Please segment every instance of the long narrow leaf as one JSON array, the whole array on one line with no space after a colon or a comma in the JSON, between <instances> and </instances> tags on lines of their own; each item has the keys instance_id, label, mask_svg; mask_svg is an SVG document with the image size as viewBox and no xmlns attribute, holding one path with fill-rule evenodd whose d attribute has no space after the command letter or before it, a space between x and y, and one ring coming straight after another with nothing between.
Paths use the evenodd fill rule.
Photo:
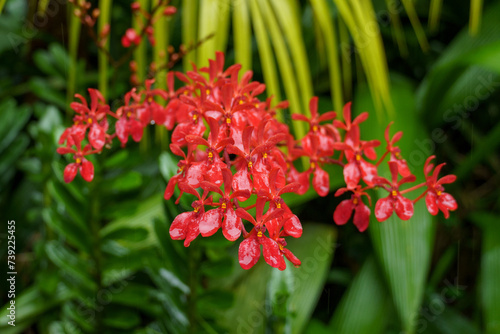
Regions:
<instances>
[{"instance_id":1,"label":"long narrow leaf","mask_svg":"<svg viewBox=\"0 0 500 334\"><path fill-rule=\"evenodd\" d=\"M294 69L296 74L300 97L301 95L303 114L309 115L309 99L313 96L312 81L306 52L304 43L303 34L300 28L301 26L300 18L294 10L292 3L296 0L287 0L285 1L269 1L272 7L275 15L280 25L282 31L286 38L286 41L289 47Z\"/></svg>"},{"instance_id":2,"label":"long narrow leaf","mask_svg":"<svg viewBox=\"0 0 500 334\"><path fill-rule=\"evenodd\" d=\"M481 261L481 283L480 287L481 303L484 313L484 317L485 333L490 334L498 333L500 330L500 287L498 283L498 278L500 275L500 226L498 223L500 216L489 213L478 212L472 215L472 219L483 229L483 241Z\"/></svg>"},{"instance_id":3,"label":"long narrow leaf","mask_svg":"<svg viewBox=\"0 0 500 334\"><path fill-rule=\"evenodd\" d=\"M251 69L252 65L251 21L250 21L248 5L246 1L233 0L233 26L235 57L235 62L241 64L243 72Z\"/></svg>"},{"instance_id":4,"label":"long narrow leaf","mask_svg":"<svg viewBox=\"0 0 500 334\"><path fill-rule=\"evenodd\" d=\"M416 324L414 315L417 314L424 295L425 283L430 262L435 231L434 225L423 201L419 201L415 204L413 217L407 221L402 221L395 215L381 223L372 218L369 229L376 254L390 290L397 313L400 319L402 328L405 332L412 333L415 329ZM412 171L417 177L417 182L422 182L423 159L416 160L408 155L417 150L416 143L421 142L425 136L416 114L415 109L414 88L408 81L395 78L395 84L392 89L392 99L398 111L391 119L404 134L403 138L398 143L403 155L407 160ZM356 112L370 110L374 107L365 88L360 87L353 105ZM385 126L374 126L373 122L368 121L360 128L365 136L383 141L383 133ZM385 190L379 190L378 196L388 196ZM379 123L388 125L389 119L385 118ZM419 193L411 193L408 198L414 199Z\"/></svg>"},{"instance_id":5,"label":"long narrow leaf","mask_svg":"<svg viewBox=\"0 0 500 334\"><path fill-rule=\"evenodd\" d=\"M483 4L483 0L471 0L470 10L469 29L469 33L473 36L477 34L479 30L481 22L482 10Z\"/></svg>"},{"instance_id":6,"label":"long narrow leaf","mask_svg":"<svg viewBox=\"0 0 500 334\"><path fill-rule=\"evenodd\" d=\"M438 28L442 10L442 1L444 0L431 0L429 14L429 18L428 25L431 32L435 32Z\"/></svg>"},{"instance_id":7,"label":"long narrow leaf","mask_svg":"<svg viewBox=\"0 0 500 334\"><path fill-rule=\"evenodd\" d=\"M412 0L402 0L403 5L406 11L416 35L421 48L425 52L429 51L429 46L428 41L417 14Z\"/></svg>"},{"instance_id":8,"label":"long narrow leaf","mask_svg":"<svg viewBox=\"0 0 500 334\"><path fill-rule=\"evenodd\" d=\"M198 36L197 38L198 15L198 0L183 0L182 13L182 38L183 44L187 47L197 42ZM197 50L195 49L186 54L183 59L183 67L185 72L191 70L191 63L195 63L197 58L196 56Z\"/></svg>"},{"instance_id":9,"label":"long narrow leaf","mask_svg":"<svg viewBox=\"0 0 500 334\"><path fill-rule=\"evenodd\" d=\"M274 96L279 102L281 99L281 94L275 60L272 51L269 37L257 4L255 1L250 1L250 5L253 28L256 38L264 79L267 89L268 96ZM281 122L284 119L283 115L280 113L276 115Z\"/></svg>"},{"instance_id":10,"label":"long narrow leaf","mask_svg":"<svg viewBox=\"0 0 500 334\"><path fill-rule=\"evenodd\" d=\"M270 35L276 56L278 65L286 93L286 96L290 103L290 110L292 113L305 114L301 107L296 77L287 47L281 31L270 7L268 0L259 0L258 3L260 4L259 9ZM293 127L296 137L301 138L305 135L305 130L303 122L294 122Z\"/></svg>"},{"instance_id":11,"label":"long narrow leaf","mask_svg":"<svg viewBox=\"0 0 500 334\"><path fill-rule=\"evenodd\" d=\"M330 322L330 328L332 333L344 333L371 334L384 333L385 326L391 312L391 306L389 293L386 289L383 278L376 265L375 258L371 257L366 260L361 269L345 293Z\"/></svg>"},{"instance_id":12,"label":"long narrow leaf","mask_svg":"<svg viewBox=\"0 0 500 334\"><path fill-rule=\"evenodd\" d=\"M108 58L104 52L99 52L98 57L98 70L99 76L98 87L100 91L105 98L107 97L108 77ZM105 26L110 24L111 9L112 5L112 0L104 0L99 2L99 6L100 14L98 20L98 34L102 31ZM109 50L109 36L104 46L105 49Z\"/></svg>"},{"instance_id":13,"label":"long narrow leaf","mask_svg":"<svg viewBox=\"0 0 500 334\"><path fill-rule=\"evenodd\" d=\"M146 77L146 69L148 68L147 51L147 44L144 40L134 51L133 57L137 65L137 75L139 82L143 82ZM145 19L140 15L136 15L138 16L133 17L133 27L137 32L141 31L145 23ZM145 9L149 8L149 0L139 0L141 8Z\"/></svg>"},{"instance_id":14,"label":"long narrow leaf","mask_svg":"<svg viewBox=\"0 0 500 334\"><path fill-rule=\"evenodd\" d=\"M337 39L335 30L335 26L330 17L330 12L327 4L325 0L312 0L311 3L315 16L316 17L322 32L325 42L328 56L328 60L330 77L330 87L334 109L338 111L342 110L343 104L341 73L337 48ZM350 67L350 64L346 65Z\"/></svg>"}]
</instances>

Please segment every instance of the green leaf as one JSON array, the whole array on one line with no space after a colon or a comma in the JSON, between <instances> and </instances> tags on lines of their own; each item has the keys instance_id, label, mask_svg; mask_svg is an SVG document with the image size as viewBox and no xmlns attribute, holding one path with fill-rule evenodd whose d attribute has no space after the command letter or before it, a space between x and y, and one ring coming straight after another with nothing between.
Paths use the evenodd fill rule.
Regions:
<instances>
[{"instance_id":1,"label":"green leaf","mask_svg":"<svg viewBox=\"0 0 500 334\"><path fill-rule=\"evenodd\" d=\"M113 291L112 303L139 309L153 316L159 317L161 313L161 309L154 297L156 291L150 286L129 282L125 279L114 284ZM141 299L142 303L136 303Z\"/></svg>"},{"instance_id":2,"label":"green leaf","mask_svg":"<svg viewBox=\"0 0 500 334\"><path fill-rule=\"evenodd\" d=\"M403 329L411 334L415 328L414 315L418 310L422 301L427 274L429 268L435 231L431 216L422 200L415 204L413 217L407 221L402 221L395 215L380 224L372 214L369 230L376 254L393 299L394 304L401 321ZM402 139L398 142L402 156L406 159L411 170L417 177L417 184L423 181L423 175L421 171L425 160L432 152L423 151L421 146L430 141L417 118L415 109L414 89L412 83L403 78L393 77L395 84L391 92L395 108L398 111L391 120L395 122L391 129L391 135L398 131L402 130L404 134ZM378 139L384 142L383 132L390 120L385 118L380 118L378 124L370 120L362 124L361 129L362 137L369 139ZM360 86L354 105L356 115L361 111L371 111L374 107L366 87ZM378 196L383 197L387 196L387 192L379 189ZM409 196L412 200L421 194L418 190L415 194L411 193ZM372 198L374 203L377 198Z\"/></svg>"},{"instance_id":3,"label":"green leaf","mask_svg":"<svg viewBox=\"0 0 500 334\"><path fill-rule=\"evenodd\" d=\"M163 196L155 196L141 202L137 211L134 215L118 219L110 223L100 230L100 238L106 238L108 234L123 228L145 228L148 232L148 237L141 242L128 245L131 250L141 249L150 247L156 244L155 235L153 232L153 219L159 217L163 217Z\"/></svg>"},{"instance_id":4,"label":"green leaf","mask_svg":"<svg viewBox=\"0 0 500 334\"><path fill-rule=\"evenodd\" d=\"M429 304L423 310L429 310L430 315L422 313L418 319L417 332L425 330L425 333L453 334L457 333L464 334L478 334L482 332L468 319L452 308L447 306L447 297L442 294L432 294L429 298Z\"/></svg>"},{"instance_id":5,"label":"green leaf","mask_svg":"<svg viewBox=\"0 0 500 334\"><path fill-rule=\"evenodd\" d=\"M105 239L109 239L113 240L129 242L138 242L142 241L147 238L149 233L147 229L141 227L131 228L125 227L112 231L111 233L107 234Z\"/></svg>"},{"instance_id":6,"label":"green leaf","mask_svg":"<svg viewBox=\"0 0 500 334\"><path fill-rule=\"evenodd\" d=\"M68 276L75 280L77 284L81 285L89 291L95 291L97 287L96 283L89 277L90 269L86 263L75 254L56 241L51 241L46 244L45 249L47 255L52 262L60 268L63 274Z\"/></svg>"},{"instance_id":7,"label":"green leaf","mask_svg":"<svg viewBox=\"0 0 500 334\"><path fill-rule=\"evenodd\" d=\"M2 110L2 118L0 124L0 153L1 153L12 144L14 140L16 140L19 133L28 121L31 115L31 111L29 107L25 106L16 106L16 102L12 99L9 99L0 103L0 110Z\"/></svg>"},{"instance_id":8,"label":"green leaf","mask_svg":"<svg viewBox=\"0 0 500 334\"><path fill-rule=\"evenodd\" d=\"M79 225L74 223L73 220L66 220L61 217L56 211L50 208L45 208L42 212L42 216L45 222L53 229L59 233L62 237L66 238L69 243L70 244L76 247L80 250L88 254L92 254L92 247L90 234L88 229L84 229Z\"/></svg>"},{"instance_id":9,"label":"green leaf","mask_svg":"<svg viewBox=\"0 0 500 334\"><path fill-rule=\"evenodd\" d=\"M498 283L498 278L500 275L500 226L498 223L500 217L494 214L483 212L472 213L471 219L483 230L483 239L480 275L481 279L480 292L480 300L483 311L485 333L491 334L500 332L500 287Z\"/></svg>"},{"instance_id":10,"label":"green leaf","mask_svg":"<svg viewBox=\"0 0 500 334\"><path fill-rule=\"evenodd\" d=\"M332 226L312 223L305 223L303 236L299 239L287 238L287 248L291 251L303 262L299 268L294 268L292 264L287 261L287 271L291 272L286 274L291 276L293 292L287 300L286 309L289 313L291 324L292 333L302 333L315 307L324 285L334 252L334 242L336 238L336 231ZM230 333L263 333L267 317L266 308L266 294L268 290L269 278L276 269L269 266L262 259L251 269L246 271L237 265L231 277L211 280L211 285L224 289L231 289L235 294L234 307L224 312L219 319L222 325L230 329ZM282 309L278 303L276 309ZM281 279L278 274L275 279ZM232 255L237 256L236 251ZM283 302L283 298L278 300Z\"/></svg>"},{"instance_id":11,"label":"green leaf","mask_svg":"<svg viewBox=\"0 0 500 334\"><path fill-rule=\"evenodd\" d=\"M242 65L242 71L250 70L252 66L252 36L249 11L247 1L232 1L236 3L233 9L233 28L234 40L235 62Z\"/></svg>"},{"instance_id":12,"label":"green leaf","mask_svg":"<svg viewBox=\"0 0 500 334\"><path fill-rule=\"evenodd\" d=\"M492 3L484 13L481 31L474 37L470 36L466 28L462 30L442 54L420 86L417 97L417 110L425 116L429 126L436 126L444 122L450 123L454 129L459 127L461 121L468 116L468 112L476 110L478 103L488 98L499 86L498 81L499 77L498 73L489 69L487 65L491 63L488 59L498 53L495 46L500 40L500 32L497 26L498 17L500 13L500 3Z\"/></svg>"},{"instance_id":13,"label":"green leaf","mask_svg":"<svg viewBox=\"0 0 500 334\"><path fill-rule=\"evenodd\" d=\"M209 277L221 277L228 276L232 271L234 267L234 262L232 258L228 257L224 257L216 261L205 262L201 265L200 270L203 274Z\"/></svg>"},{"instance_id":14,"label":"green leaf","mask_svg":"<svg viewBox=\"0 0 500 334\"><path fill-rule=\"evenodd\" d=\"M142 177L141 173L134 171L130 171L120 175L113 179L104 181L102 185L102 188L112 192L117 193L134 190L142 186Z\"/></svg>"},{"instance_id":15,"label":"green leaf","mask_svg":"<svg viewBox=\"0 0 500 334\"><path fill-rule=\"evenodd\" d=\"M204 314L209 316L214 314L214 310L220 311L221 310L226 310L232 307L234 302L234 297L232 293L227 291L221 290L211 290L204 293L198 297L197 302L197 306L199 309L200 313Z\"/></svg>"},{"instance_id":16,"label":"green leaf","mask_svg":"<svg viewBox=\"0 0 500 334\"><path fill-rule=\"evenodd\" d=\"M384 280L376 265L375 258L371 257L367 259L343 296L330 322L330 332L337 333L354 333L361 334L365 333L370 334L385 333L385 327L392 311L389 293L385 287Z\"/></svg>"},{"instance_id":17,"label":"green leaf","mask_svg":"<svg viewBox=\"0 0 500 334\"><path fill-rule=\"evenodd\" d=\"M118 308L108 307L104 312L103 323L107 326L122 330L126 330L131 329L137 326L141 323L141 319L139 315L135 310L128 308L122 307Z\"/></svg>"}]
</instances>

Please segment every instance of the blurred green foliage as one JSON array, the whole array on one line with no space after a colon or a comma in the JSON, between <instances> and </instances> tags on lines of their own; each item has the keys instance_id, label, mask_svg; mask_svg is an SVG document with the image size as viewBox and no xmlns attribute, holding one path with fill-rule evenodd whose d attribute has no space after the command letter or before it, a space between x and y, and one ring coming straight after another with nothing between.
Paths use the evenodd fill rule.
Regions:
<instances>
[{"instance_id":1,"label":"blurred green foliage","mask_svg":"<svg viewBox=\"0 0 500 334\"><path fill-rule=\"evenodd\" d=\"M176 171L176 158L165 150L166 133L148 132L146 145L129 145L124 151L117 146L94 158L97 178L90 184L78 177L69 185L61 177L67 159L56 154L57 140L71 117L66 111L73 92L85 95L87 87L107 87L107 98L113 109L120 105L130 74L127 67L116 69L105 62L64 1L7 1L0 17L0 193L2 220L16 220L16 327L8 326L7 295L1 294L0 329L2 333L382 333L500 333L500 254L499 211L500 77L500 1L419 2L374 0L369 6L360 1L223 0L173 1L180 11L171 20L159 22L158 46L137 51L134 55L146 74L148 59L161 61L165 45L191 44L214 32L215 36L187 55L175 70L189 69L189 61L203 62L217 50L226 51L227 63L240 62L269 87L267 94L290 99L292 112L305 112L310 95L320 96L320 111L339 110L344 101L353 99L354 112L370 111L371 117L362 129L363 139L382 138L387 122L394 121L393 129L405 131L399 146L419 179L425 157L436 153L438 162L448 161L445 172L458 174L458 181L448 189L458 199L459 209L447 220L430 216L420 202L411 221L372 222L368 232L361 234L350 224L336 229L330 214L342 198L318 198L312 191L303 196L288 196L286 200L304 224L304 236L288 244L304 265L279 272L261 263L248 272L239 268L236 245L226 241L220 233L208 239L199 238L188 248L169 238L168 227L176 215L190 207L185 197L178 206L161 198L167 181ZM119 42L121 35L131 24L129 1L96 1L95 5L110 11L99 25L111 22L110 52L118 58L124 51ZM7 268L7 233L0 231L1 268ZM332 189L342 185L341 168L330 167ZM379 23L372 39L363 35L369 21ZM7 291L6 279L0 280L1 291Z\"/></svg>"}]
</instances>

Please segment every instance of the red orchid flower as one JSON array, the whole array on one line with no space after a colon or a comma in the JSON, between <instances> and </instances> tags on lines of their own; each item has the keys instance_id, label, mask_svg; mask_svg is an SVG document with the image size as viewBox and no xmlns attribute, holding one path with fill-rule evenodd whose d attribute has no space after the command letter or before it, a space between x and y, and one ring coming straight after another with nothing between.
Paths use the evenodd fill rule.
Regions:
<instances>
[{"instance_id":1,"label":"red orchid flower","mask_svg":"<svg viewBox=\"0 0 500 334\"><path fill-rule=\"evenodd\" d=\"M138 101L140 98L135 92L135 88L134 88L126 94L124 99L125 104L117 110L117 114L119 118L115 125L116 134L122 145L123 148L128 140L129 134L133 139L134 141L138 142L142 139L143 131L143 125L137 119L137 109L141 107ZM130 104L131 99L134 100L134 103Z\"/></svg>"},{"instance_id":2,"label":"red orchid flower","mask_svg":"<svg viewBox=\"0 0 500 334\"><path fill-rule=\"evenodd\" d=\"M302 226L297 216L293 214L281 197L282 194L292 192L297 193L301 185L298 183L293 183L280 187L281 182L277 182L278 175L284 172L279 168L274 168L269 175L269 188L266 190L260 189L257 195L259 199L264 199L270 202L270 210L283 208L285 210L282 221L285 223L283 225L285 234L297 238L302 235Z\"/></svg>"},{"instance_id":3,"label":"red orchid flower","mask_svg":"<svg viewBox=\"0 0 500 334\"><path fill-rule=\"evenodd\" d=\"M100 92L96 89L89 88L88 90L91 100L91 104L89 109L87 102L84 97L79 94L75 94L75 97L79 98L83 103L73 102L69 105L75 112L79 114L74 117L74 122L77 124L81 124L85 125L85 128L91 128L88 137L89 141L93 148L98 150L102 149L106 142L106 132L108 125L107 120L105 117L109 112L109 106L105 104L104 98Z\"/></svg>"},{"instance_id":4,"label":"red orchid flower","mask_svg":"<svg viewBox=\"0 0 500 334\"><path fill-rule=\"evenodd\" d=\"M206 181L201 182L201 187L206 191L210 191L218 193L221 197L219 201L219 207L208 211L201 218L199 228L202 236L211 236L222 226L223 235L227 239L231 241L238 239L241 233L241 229L242 225L241 218L236 215L233 202L236 198L241 199L248 199L251 195L249 191L245 190L241 191L234 191L231 195L232 185L232 175L230 170L226 168L222 170L222 174L224 181L224 192L222 192L218 186L212 182Z\"/></svg>"},{"instance_id":5,"label":"red orchid flower","mask_svg":"<svg viewBox=\"0 0 500 334\"><path fill-rule=\"evenodd\" d=\"M444 192L443 184L448 184L453 183L456 179L456 175L446 175L439 179L438 180L438 175L445 163L438 165L430 176L428 175L434 166L429 162L436 157L431 155L426 161L424 167L424 172L426 176L427 193L425 201L429 212L433 215L437 215L440 209L443 213L445 218L449 218L449 211L453 211L457 209L458 206L453 196L448 193Z\"/></svg>"},{"instance_id":6,"label":"red orchid flower","mask_svg":"<svg viewBox=\"0 0 500 334\"><path fill-rule=\"evenodd\" d=\"M343 200L336 208L334 212L333 217L334 222L338 225L343 225L347 223L352 215L352 211L354 210L354 215L353 222L360 232L365 231L368 227L369 224L370 210L368 206L362 202L361 196L366 196L371 204L371 200L369 195L363 191L362 187L359 185L354 189L344 188L340 188L335 194L336 197L341 195L348 191L352 191L353 193L350 199Z\"/></svg>"},{"instance_id":7,"label":"red orchid flower","mask_svg":"<svg viewBox=\"0 0 500 334\"><path fill-rule=\"evenodd\" d=\"M400 186L405 183L414 182L417 178L413 175L403 177L398 183L398 164L390 161L388 162L393 182L389 182L386 178L378 177L374 178L374 183L389 191L389 196L378 200L375 207L375 216L379 222L387 220L392 214L394 210L398 217L403 220L407 220L411 218L413 214L414 208L412 201L402 196L399 189Z\"/></svg>"},{"instance_id":8,"label":"red orchid flower","mask_svg":"<svg viewBox=\"0 0 500 334\"><path fill-rule=\"evenodd\" d=\"M166 100L168 99L168 94L164 90L151 88L156 79L149 79L145 81L145 90L139 92L146 97L143 102L143 107L137 110L137 115L141 122L144 127L153 122L156 124L164 124L166 120L167 116L164 108L155 101L155 97L159 96Z\"/></svg>"},{"instance_id":9,"label":"red orchid flower","mask_svg":"<svg viewBox=\"0 0 500 334\"><path fill-rule=\"evenodd\" d=\"M98 151L92 150L91 145L87 144L82 151L81 146L81 141L74 137L73 140L74 144L77 148L76 150L72 148L68 147L59 147L56 151L60 154L64 154L73 153L75 162L69 164L65 167L64 174L64 181L68 183L72 182L76 175L78 171L79 171L83 179L88 182L92 181L94 177L94 166L91 162L84 158L84 156L96 153Z\"/></svg>"},{"instance_id":10,"label":"red orchid flower","mask_svg":"<svg viewBox=\"0 0 500 334\"><path fill-rule=\"evenodd\" d=\"M268 211L264 216L262 215L265 202L265 200L258 200L256 210L256 219L252 216L243 208L238 208L236 211L237 216L250 222L254 225L253 230L245 235L245 240L240 243L239 250L239 262L242 268L247 270L254 266L258 261L260 257L260 245L263 245L263 253L265 261L273 267L283 270L286 266L284 259L277 242L267 237L264 233L266 230L266 222L279 217L283 213L284 209L276 209L272 211Z\"/></svg>"},{"instance_id":11,"label":"red orchid flower","mask_svg":"<svg viewBox=\"0 0 500 334\"><path fill-rule=\"evenodd\" d=\"M332 111L319 115L317 111L318 107L318 97L314 97L310 99L309 108L312 116L308 119L305 115L299 114L293 114L291 119L307 122L310 126L308 135L304 138L302 142L304 147L310 145L310 137L314 135L318 137L319 145L319 149L327 155L333 155L333 144L335 141L335 136L330 135L331 129L324 125L320 125L320 123L326 121L334 119L336 115L336 113Z\"/></svg>"},{"instance_id":12,"label":"red orchid flower","mask_svg":"<svg viewBox=\"0 0 500 334\"><path fill-rule=\"evenodd\" d=\"M201 173L206 176L207 180L219 186L221 185L223 180L221 170L226 167L226 164L221 160L219 155L222 150L226 148L227 145L234 144L234 140L231 138L219 136L219 124L217 120L207 116L207 120L210 130L210 135L208 141L202 137L197 135L188 135L184 138L190 144L207 146L207 153L206 158L202 161L200 161L199 168L201 168Z\"/></svg>"},{"instance_id":13,"label":"red orchid flower","mask_svg":"<svg viewBox=\"0 0 500 334\"><path fill-rule=\"evenodd\" d=\"M265 143L259 145L252 150L251 149L251 139L254 128L250 126L243 129L242 140L243 151L235 145L227 145L227 153L237 155L236 165L237 171L233 179L233 188L236 190L245 190L252 191L253 188L260 189L264 189L268 188L268 180L267 176L269 172L264 160L268 157L268 152L270 148L274 146L279 142L285 139L286 135L284 134L277 134L267 139ZM253 183L250 177L253 176Z\"/></svg>"},{"instance_id":14,"label":"red orchid flower","mask_svg":"<svg viewBox=\"0 0 500 334\"><path fill-rule=\"evenodd\" d=\"M179 169L177 174L170 178L165 191L164 197L167 201L171 198L174 192L175 186L177 184L184 181L188 184L193 187L199 187L199 183L203 181L203 173L200 172L200 163L196 162L193 152L195 148L195 145L188 145L188 151L187 156L182 150L179 146L174 144L170 144L170 150L175 154L184 158L184 159L179 161L178 165ZM177 203L180 199L180 195L177 201Z\"/></svg>"},{"instance_id":15,"label":"red orchid flower","mask_svg":"<svg viewBox=\"0 0 500 334\"><path fill-rule=\"evenodd\" d=\"M208 191L204 191L202 198L197 191L187 183L183 182L178 184L181 191L197 196L195 197L199 198L192 203L193 211L181 213L173 221L169 229L169 234L173 240L184 240L184 246L188 247L193 240L200 234L199 226L202 217L205 212L204 205L212 205L212 200L211 196L206 198Z\"/></svg>"},{"instance_id":16,"label":"red orchid flower","mask_svg":"<svg viewBox=\"0 0 500 334\"><path fill-rule=\"evenodd\" d=\"M325 153L319 150L319 139L315 136L311 136L311 145L302 149L300 155L307 156L310 161L310 168L306 171L307 175L313 173L313 178L312 182L314 190L322 197L326 196L329 192L330 183L329 178L329 174L320 167L324 160Z\"/></svg>"},{"instance_id":17,"label":"red orchid flower","mask_svg":"<svg viewBox=\"0 0 500 334\"><path fill-rule=\"evenodd\" d=\"M335 149L344 151L348 162L343 169L344 178L348 188L354 189L359 183L361 179L367 184L371 186L373 183L373 178L377 176L378 174L376 166L366 161L363 157L364 155L371 159L376 159L376 154L373 148L381 144L378 140L364 141L359 140L359 126L353 126L350 131L351 136L350 140L344 143L338 142L333 144Z\"/></svg>"},{"instance_id":18,"label":"red orchid flower","mask_svg":"<svg viewBox=\"0 0 500 334\"><path fill-rule=\"evenodd\" d=\"M399 172L403 177L409 176L412 174L407 164L406 160L402 158L400 148L393 145L402 138L403 132L401 131L398 132L390 139L389 133L390 127L394 122L390 122L385 131L385 138L387 145L386 149L387 153L390 153L390 161L393 161L397 163Z\"/></svg>"}]
</instances>

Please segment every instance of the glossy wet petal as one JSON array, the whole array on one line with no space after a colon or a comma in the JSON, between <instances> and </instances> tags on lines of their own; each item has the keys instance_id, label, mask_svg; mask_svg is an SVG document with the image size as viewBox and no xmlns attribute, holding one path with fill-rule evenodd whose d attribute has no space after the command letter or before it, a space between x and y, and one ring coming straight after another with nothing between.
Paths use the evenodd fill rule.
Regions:
<instances>
[{"instance_id":1,"label":"glossy wet petal","mask_svg":"<svg viewBox=\"0 0 500 334\"><path fill-rule=\"evenodd\" d=\"M234 241L240 237L241 233L241 225L242 223L241 218L238 217L235 212L232 208L228 208L226 212L224 220L222 224L223 230L223 235L227 240Z\"/></svg>"},{"instance_id":2,"label":"glossy wet petal","mask_svg":"<svg viewBox=\"0 0 500 334\"><path fill-rule=\"evenodd\" d=\"M358 229L361 232L365 231L368 228L369 224L370 210L368 206L363 203L360 203L356 206L353 221L354 224Z\"/></svg>"},{"instance_id":3,"label":"glossy wet petal","mask_svg":"<svg viewBox=\"0 0 500 334\"><path fill-rule=\"evenodd\" d=\"M352 199L346 199L348 200L343 200L336 208L334 212L333 217L334 222L338 225L342 225L347 223L351 217L354 206Z\"/></svg>"},{"instance_id":4,"label":"glossy wet petal","mask_svg":"<svg viewBox=\"0 0 500 334\"><path fill-rule=\"evenodd\" d=\"M199 230L203 237L211 236L219 229L221 225L222 215L219 208L218 208L207 211L200 217L199 224Z\"/></svg>"},{"instance_id":5,"label":"glossy wet petal","mask_svg":"<svg viewBox=\"0 0 500 334\"><path fill-rule=\"evenodd\" d=\"M405 220L407 220L411 218L413 214L414 210L414 206L412 201L402 196L397 196L395 202L395 209L396 213L400 219Z\"/></svg>"},{"instance_id":6,"label":"glossy wet petal","mask_svg":"<svg viewBox=\"0 0 500 334\"><path fill-rule=\"evenodd\" d=\"M254 237L249 237L241 242L239 246L238 256L240 265L243 269L247 270L254 266L258 261L260 257L260 245Z\"/></svg>"},{"instance_id":7,"label":"glossy wet petal","mask_svg":"<svg viewBox=\"0 0 500 334\"><path fill-rule=\"evenodd\" d=\"M378 200L375 207L375 215L376 219L380 222L384 221L389 218L392 214L394 209L393 205L393 201L392 197L386 197Z\"/></svg>"}]
</instances>

